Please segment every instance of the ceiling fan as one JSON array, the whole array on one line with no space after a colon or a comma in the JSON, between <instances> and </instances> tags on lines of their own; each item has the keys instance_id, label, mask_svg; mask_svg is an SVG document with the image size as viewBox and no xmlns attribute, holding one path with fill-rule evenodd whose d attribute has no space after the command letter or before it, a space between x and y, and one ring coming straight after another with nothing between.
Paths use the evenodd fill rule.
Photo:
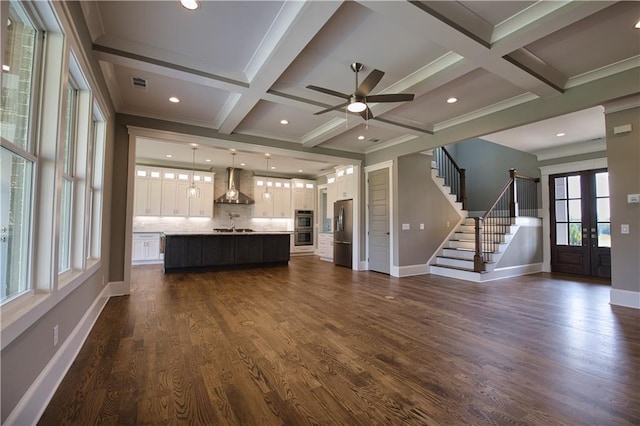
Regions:
<instances>
[{"instance_id":1,"label":"ceiling fan","mask_svg":"<svg viewBox=\"0 0 640 426\"><path fill-rule=\"evenodd\" d=\"M313 114L317 115L346 107L348 111L360 114L366 121L374 117L368 106L368 102L374 103L395 102L405 102L414 100L414 94L390 94L368 95L380 81L385 73L379 70L375 69L369 73L362 83L358 86L358 74L363 68L363 64L355 62L350 65L351 69L355 72L356 76L355 83L355 92L351 94L346 94L332 90L312 85L305 86L309 89L345 99L348 101Z\"/></svg>"}]
</instances>

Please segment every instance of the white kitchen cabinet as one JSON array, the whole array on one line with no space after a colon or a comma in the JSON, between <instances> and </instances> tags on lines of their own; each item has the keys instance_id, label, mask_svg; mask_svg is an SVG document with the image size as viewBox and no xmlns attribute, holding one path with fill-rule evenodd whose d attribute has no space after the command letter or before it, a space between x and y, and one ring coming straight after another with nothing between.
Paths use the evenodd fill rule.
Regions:
<instances>
[{"instance_id":1,"label":"white kitchen cabinet","mask_svg":"<svg viewBox=\"0 0 640 426\"><path fill-rule=\"evenodd\" d=\"M344 166L336 168L336 200L352 199L355 197L356 187L356 183L355 166Z\"/></svg>"},{"instance_id":2,"label":"white kitchen cabinet","mask_svg":"<svg viewBox=\"0 0 640 426\"><path fill-rule=\"evenodd\" d=\"M318 233L318 240L317 253L319 257L320 255L321 260L329 261L333 261L333 233Z\"/></svg>"},{"instance_id":3,"label":"white kitchen cabinet","mask_svg":"<svg viewBox=\"0 0 640 426\"><path fill-rule=\"evenodd\" d=\"M190 183L190 172L179 170L164 170L162 184L162 207L161 211L163 216L189 216L189 199L187 195L187 191Z\"/></svg>"},{"instance_id":4,"label":"white kitchen cabinet","mask_svg":"<svg viewBox=\"0 0 640 426\"><path fill-rule=\"evenodd\" d=\"M194 183L200 188L200 196L197 198L188 198L189 202L189 217L213 217L214 199L214 174L212 173L194 172L193 177Z\"/></svg>"},{"instance_id":5,"label":"white kitchen cabinet","mask_svg":"<svg viewBox=\"0 0 640 426\"><path fill-rule=\"evenodd\" d=\"M133 233L133 240L132 261L135 263L156 263L162 260L162 255L160 252L161 233Z\"/></svg>"},{"instance_id":6,"label":"white kitchen cabinet","mask_svg":"<svg viewBox=\"0 0 640 426\"><path fill-rule=\"evenodd\" d=\"M316 186L316 181L296 179L292 179L292 188L293 210L315 210Z\"/></svg>"},{"instance_id":7,"label":"white kitchen cabinet","mask_svg":"<svg viewBox=\"0 0 640 426\"><path fill-rule=\"evenodd\" d=\"M254 209L254 217L261 218L291 218L291 181L284 179L278 179L262 177L254 177L254 196L255 200ZM268 188L269 198L263 196Z\"/></svg>"},{"instance_id":8,"label":"white kitchen cabinet","mask_svg":"<svg viewBox=\"0 0 640 426\"><path fill-rule=\"evenodd\" d=\"M288 180L274 180L273 207L273 218L292 218L291 205L291 182Z\"/></svg>"},{"instance_id":9,"label":"white kitchen cabinet","mask_svg":"<svg viewBox=\"0 0 640 426\"><path fill-rule=\"evenodd\" d=\"M161 203L162 189L161 170L143 167L136 167L136 174L134 196L134 215L139 216L157 216L161 215Z\"/></svg>"},{"instance_id":10,"label":"white kitchen cabinet","mask_svg":"<svg viewBox=\"0 0 640 426\"><path fill-rule=\"evenodd\" d=\"M333 212L334 204L337 199L337 191L336 178L335 174L330 174L332 175L327 175L327 207L325 213L326 214L325 219L332 221L333 217Z\"/></svg>"}]
</instances>

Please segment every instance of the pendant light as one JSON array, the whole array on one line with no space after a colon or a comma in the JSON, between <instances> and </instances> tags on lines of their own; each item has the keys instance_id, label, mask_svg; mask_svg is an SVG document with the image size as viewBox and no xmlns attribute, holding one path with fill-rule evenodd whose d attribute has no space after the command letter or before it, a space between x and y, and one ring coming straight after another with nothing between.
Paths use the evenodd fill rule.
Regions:
<instances>
[{"instance_id":1,"label":"pendant light","mask_svg":"<svg viewBox=\"0 0 640 426\"><path fill-rule=\"evenodd\" d=\"M266 175L265 190L263 194L262 195L263 200L268 201L270 201L271 197L271 193L269 191L269 180L268 176L269 170L269 154L265 154L266 162Z\"/></svg>"},{"instance_id":2,"label":"pendant light","mask_svg":"<svg viewBox=\"0 0 640 426\"><path fill-rule=\"evenodd\" d=\"M228 190L226 192L226 199L229 201L237 201L239 192L235 187L235 184L233 179L231 179L231 173L230 175L230 181L228 186ZM231 156L232 154L232 170L236 169L235 168L235 157L236 153L232 151ZM235 176L235 172L233 175Z\"/></svg>"},{"instance_id":3,"label":"pendant light","mask_svg":"<svg viewBox=\"0 0 640 426\"><path fill-rule=\"evenodd\" d=\"M195 168L195 152L198 148L194 147L193 146L192 165L191 182L187 188L187 197L190 198L199 198L200 196L200 187L196 186L194 178Z\"/></svg>"}]
</instances>

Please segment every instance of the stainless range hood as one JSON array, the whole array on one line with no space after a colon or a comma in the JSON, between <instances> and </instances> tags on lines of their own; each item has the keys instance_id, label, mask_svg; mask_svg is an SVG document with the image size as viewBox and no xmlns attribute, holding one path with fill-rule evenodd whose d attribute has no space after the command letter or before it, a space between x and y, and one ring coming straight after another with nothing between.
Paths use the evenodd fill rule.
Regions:
<instances>
[{"instance_id":1,"label":"stainless range hood","mask_svg":"<svg viewBox=\"0 0 640 426\"><path fill-rule=\"evenodd\" d=\"M254 200L250 197L240 191L240 173L242 169L231 167L227 168L228 176L228 183L227 190L233 186L238 193L238 196L234 199L231 200L227 199L226 192L216 199L215 198L215 203L222 204L254 204Z\"/></svg>"}]
</instances>

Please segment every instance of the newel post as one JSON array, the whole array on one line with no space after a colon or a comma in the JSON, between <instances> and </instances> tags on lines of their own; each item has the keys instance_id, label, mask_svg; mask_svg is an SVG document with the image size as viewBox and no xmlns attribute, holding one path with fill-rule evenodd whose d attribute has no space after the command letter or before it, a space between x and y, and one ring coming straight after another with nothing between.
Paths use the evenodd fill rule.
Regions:
<instances>
[{"instance_id":1,"label":"newel post","mask_svg":"<svg viewBox=\"0 0 640 426\"><path fill-rule=\"evenodd\" d=\"M482 239L483 217L474 217L475 239L474 272L481 272L485 270L485 266L484 261L482 254Z\"/></svg>"},{"instance_id":2,"label":"newel post","mask_svg":"<svg viewBox=\"0 0 640 426\"><path fill-rule=\"evenodd\" d=\"M517 171L513 168L509 170L511 183L509 189L509 214L511 218L517 217L518 213L517 193L516 188L516 177Z\"/></svg>"}]
</instances>

